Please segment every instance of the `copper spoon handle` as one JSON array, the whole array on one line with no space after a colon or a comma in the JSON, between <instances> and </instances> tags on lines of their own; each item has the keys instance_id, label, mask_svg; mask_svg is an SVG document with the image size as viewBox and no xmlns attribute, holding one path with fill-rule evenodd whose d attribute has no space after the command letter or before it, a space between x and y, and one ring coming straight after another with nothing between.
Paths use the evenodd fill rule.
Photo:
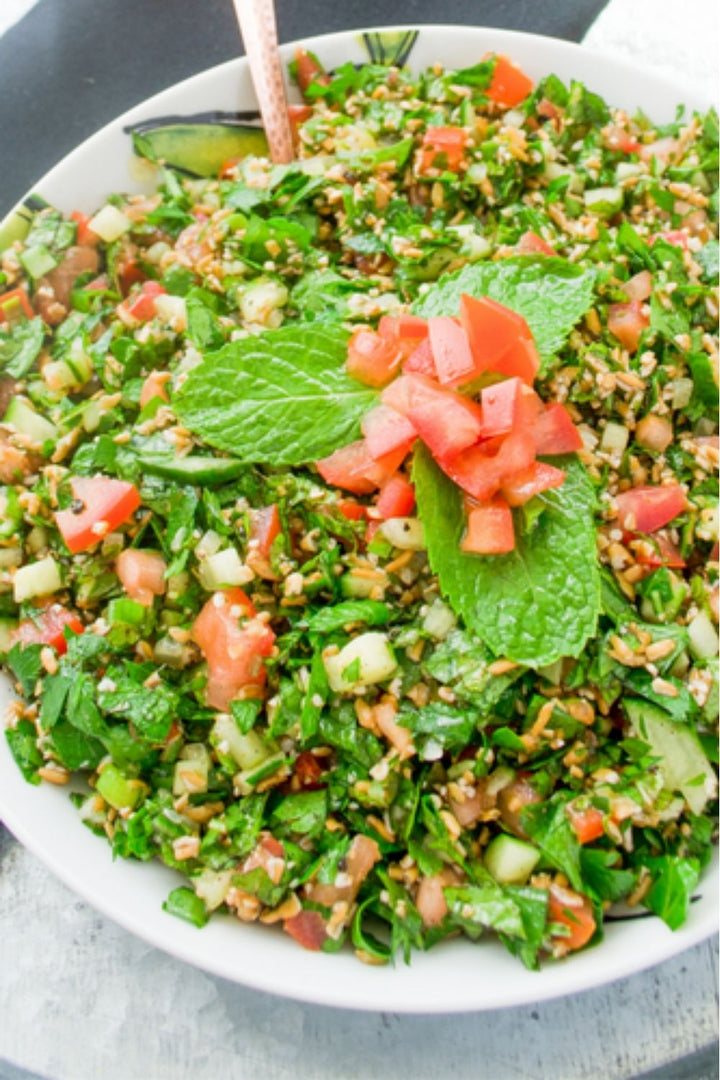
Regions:
<instances>
[{"instance_id":1,"label":"copper spoon handle","mask_svg":"<svg viewBox=\"0 0 720 1080\"><path fill-rule=\"evenodd\" d=\"M278 50L276 21L273 0L233 0L242 38L245 48L269 146L270 156L274 163L288 163L294 159L294 151L282 66Z\"/></svg>"}]
</instances>

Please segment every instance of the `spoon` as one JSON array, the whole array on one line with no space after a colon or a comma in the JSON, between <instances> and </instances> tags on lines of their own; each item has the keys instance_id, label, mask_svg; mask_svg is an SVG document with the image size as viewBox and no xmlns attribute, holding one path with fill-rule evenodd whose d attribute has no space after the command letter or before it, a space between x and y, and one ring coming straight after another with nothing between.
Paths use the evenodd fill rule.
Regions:
<instances>
[{"instance_id":1,"label":"spoon","mask_svg":"<svg viewBox=\"0 0 720 1080\"><path fill-rule=\"evenodd\" d=\"M250 67L252 78L259 104L272 162L279 164L287 163L293 160L294 152L291 126L288 117L288 108L281 60L278 49L276 20L273 0L233 0L235 11Z\"/></svg>"}]
</instances>

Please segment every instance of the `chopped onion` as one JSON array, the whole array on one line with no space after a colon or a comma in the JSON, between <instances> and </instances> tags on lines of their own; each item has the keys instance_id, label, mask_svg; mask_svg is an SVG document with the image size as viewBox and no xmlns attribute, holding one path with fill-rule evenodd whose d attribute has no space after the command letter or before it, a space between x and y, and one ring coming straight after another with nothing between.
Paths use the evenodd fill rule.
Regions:
<instances>
[{"instance_id":1,"label":"chopped onion","mask_svg":"<svg viewBox=\"0 0 720 1080\"><path fill-rule=\"evenodd\" d=\"M339 653L323 657L324 663L331 688L336 692L341 693L363 686L386 681L397 669L396 659L385 635L379 632L369 632L357 636L346 645Z\"/></svg>"},{"instance_id":2,"label":"chopped onion","mask_svg":"<svg viewBox=\"0 0 720 1080\"><path fill-rule=\"evenodd\" d=\"M379 531L393 546L401 550L409 550L416 551L425 549L424 531L421 520L411 517L399 517L389 519L381 524Z\"/></svg>"},{"instance_id":3,"label":"chopped onion","mask_svg":"<svg viewBox=\"0 0 720 1080\"><path fill-rule=\"evenodd\" d=\"M236 549L230 546L209 556L201 563L199 575L202 585L210 591L224 587L247 584L249 575L248 568L244 566Z\"/></svg>"}]
</instances>

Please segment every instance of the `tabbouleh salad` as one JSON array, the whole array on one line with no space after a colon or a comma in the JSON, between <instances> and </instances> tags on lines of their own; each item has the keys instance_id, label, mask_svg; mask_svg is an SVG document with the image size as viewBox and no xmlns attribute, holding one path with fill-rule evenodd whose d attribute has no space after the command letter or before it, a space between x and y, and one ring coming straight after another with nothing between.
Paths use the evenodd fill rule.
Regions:
<instances>
[{"instance_id":1,"label":"tabbouleh salad","mask_svg":"<svg viewBox=\"0 0 720 1080\"><path fill-rule=\"evenodd\" d=\"M125 858L160 861L187 876L165 908L201 927L213 911L281 927L306 948L335 951L348 942L362 960L376 964L462 933L474 941L490 930L528 967L598 942L616 903L645 907L679 928L711 848L717 810L718 613L717 410L718 114L685 114L665 126L608 106L587 87L548 76L535 86L508 58L489 56L464 71L345 65L330 74L302 51L292 70L307 104L292 107L298 160L281 167L256 154L225 162L219 174L198 177L160 162L156 195L114 196L91 217L39 208L26 235L2 253L0 280L0 649L19 696L9 711L7 741L27 781L72 786L81 819ZM152 141L138 137L137 151L153 158Z\"/></svg>"}]
</instances>

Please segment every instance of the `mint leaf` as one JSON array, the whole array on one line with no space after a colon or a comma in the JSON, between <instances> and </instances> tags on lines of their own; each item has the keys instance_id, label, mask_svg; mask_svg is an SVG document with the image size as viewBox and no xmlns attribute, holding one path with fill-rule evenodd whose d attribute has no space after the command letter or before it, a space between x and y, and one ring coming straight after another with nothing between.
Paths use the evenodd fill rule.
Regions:
<instances>
[{"instance_id":1,"label":"mint leaf","mask_svg":"<svg viewBox=\"0 0 720 1080\"><path fill-rule=\"evenodd\" d=\"M644 899L644 904L664 921L672 930L676 930L686 921L690 900L699 878L700 863L694 858L685 858L675 855L664 855L643 860L654 878L654 883Z\"/></svg>"},{"instance_id":2,"label":"mint leaf","mask_svg":"<svg viewBox=\"0 0 720 1080\"><path fill-rule=\"evenodd\" d=\"M460 546L466 524L461 491L440 469L422 444L416 452L413 471L419 515L423 522L430 565L438 577L443 594L468 627L496 654L533 668L548 665L565 656L578 656L596 629L600 605L600 582L593 517L594 489L581 464L575 459L561 460L567 478L560 488L542 495L546 508L529 536L518 531L515 550L507 555L485 556L462 553Z\"/></svg>"},{"instance_id":3,"label":"mint leaf","mask_svg":"<svg viewBox=\"0 0 720 1080\"><path fill-rule=\"evenodd\" d=\"M187 428L210 445L231 452L244 461L274 465L298 465L314 461L359 437L359 421L376 400L377 392L350 378L345 371L348 335L340 326L292 326L231 342L193 369L173 400L174 409Z\"/></svg>"},{"instance_id":4,"label":"mint leaf","mask_svg":"<svg viewBox=\"0 0 720 1080\"><path fill-rule=\"evenodd\" d=\"M413 307L414 312L424 317L457 314L461 295L465 293L476 297L487 296L523 316L529 326L542 359L546 361L562 348L571 330L592 304L596 275L593 269L583 269L562 259L543 256L520 256L467 265L458 272L441 278Z\"/></svg>"}]
</instances>

